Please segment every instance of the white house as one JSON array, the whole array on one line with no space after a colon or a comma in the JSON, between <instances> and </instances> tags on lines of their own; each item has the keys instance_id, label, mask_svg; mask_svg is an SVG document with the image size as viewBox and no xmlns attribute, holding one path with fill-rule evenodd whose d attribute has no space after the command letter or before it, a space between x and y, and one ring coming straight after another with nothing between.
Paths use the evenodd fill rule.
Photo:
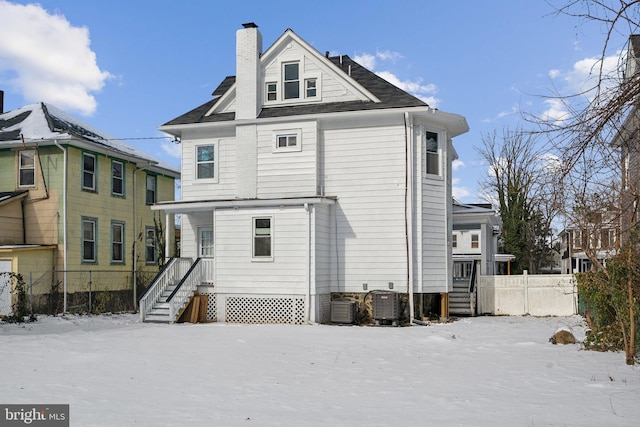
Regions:
<instances>
[{"instance_id":1,"label":"white house","mask_svg":"<svg viewBox=\"0 0 640 427\"><path fill-rule=\"evenodd\" d=\"M452 251L453 257L453 288L450 294L449 304L451 314L476 314L476 285L478 276L505 274L509 270L508 265L515 257L510 254L498 254L498 238L501 232L502 223L499 217L490 204L463 204L454 202L453 207Z\"/></svg>"},{"instance_id":2,"label":"white house","mask_svg":"<svg viewBox=\"0 0 640 427\"><path fill-rule=\"evenodd\" d=\"M331 300L351 296L366 297L371 291L390 289L404 295L411 316L420 295L445 296L452 288L452 252L451 161L457 157L451 139L469 130L464 117L438 110L380 78L345 55L323 55L288 28L265 52L257 25L249 23L237 32L236 76L224 78L208 102L161 126L161 130L179 138L182 144L182 201L157 203L154 208L172 214L182 214L181 258L168 266L165 273L140 301L142 318L173 320L195 289L208 293L210 318L235 322L328 322ZM162 288L186 276L172 296Z\"/></svg>"}]
</instances>

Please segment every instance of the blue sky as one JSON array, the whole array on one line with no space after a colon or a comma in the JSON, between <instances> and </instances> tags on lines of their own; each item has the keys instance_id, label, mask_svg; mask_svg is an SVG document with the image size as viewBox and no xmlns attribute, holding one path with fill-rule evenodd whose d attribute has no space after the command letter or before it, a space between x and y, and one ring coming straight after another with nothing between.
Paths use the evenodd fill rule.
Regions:
<instances>
[{"instance_id":1,"label":"blue sky","mask_svg":"<svg viewBox=\"0 0 640 427\"><path fill-rule=\"evenodd\" d=\"M466 116L471 131L453 141L460 157L454 173L454 195L463 202L482 202L478 187L487 172L474 147L481 145L481 135L524 124L518 111L545 112L553 117L562 114L560 107L541 97L555 90L570 94L582 86L602 48L604 29L596 24L557 14L549 3L562 6L567 1L557 0L432 1L408 0L397 2L376 0L307 2L276 1L136 0L43 0L38 3L0 0L0 88L5 91L5 112L38 101L49 102L113 136L130 139L129 143L175 165L180 165L178 146L166 139L142 139L162 137L156 127L209 100L211 93L226 75L235 75L235 33L242 23L253 22L259 25L265 50L289 27L320 51L347 55L441 110ZM615 34L611 46L624 50L628 34ZM610 64L617 63L617 55L611 55Z\"/></svg>"}]
</instances>

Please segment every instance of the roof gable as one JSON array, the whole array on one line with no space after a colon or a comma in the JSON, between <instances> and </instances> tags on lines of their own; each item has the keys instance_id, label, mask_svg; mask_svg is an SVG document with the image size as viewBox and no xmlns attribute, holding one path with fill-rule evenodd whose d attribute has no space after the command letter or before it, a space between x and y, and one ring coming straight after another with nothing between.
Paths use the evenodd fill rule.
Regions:
<instances>
[{"instance_id":1,"label":"roof gable","mask_svg":"<svg viewBox=\"0 0 640 427\"><path fill-rule=\"evenodd\" d=\"M426 103L383 79L365 68L346 55L331 57L323 55L288 28L282 36L265 51L260 57L262 83L259 87L263 90L265 83L274 81L281 88L282 64L291 61L300 61L301 78L308 76L319 79L319 96L313 99L300 98L293 100L263 101L258 118L280 117L305 114L314 114L394 108L429 107ZM235 120L234 105L236 82L234 77L226 77L213 93L214 99L164 124L166 126Z\"/></svg>"}]
</instances>

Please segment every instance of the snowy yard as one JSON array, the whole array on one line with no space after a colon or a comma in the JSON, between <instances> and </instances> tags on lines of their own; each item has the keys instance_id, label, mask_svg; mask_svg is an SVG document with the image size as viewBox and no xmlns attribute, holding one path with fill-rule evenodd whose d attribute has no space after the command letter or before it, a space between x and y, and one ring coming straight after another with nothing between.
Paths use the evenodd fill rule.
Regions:
<instances>
[{"instance_id":1,"label":"snowy yard","mask_svg":"<svg viewBox=\"0 0 640 427\"><path fill-rule=\"evenodd\" d=\"M70 403L71 426L365 426L631 426L640 424L640 368L625 365L623 354L582 351L579 345L555 346L547 341L559 327L571 327L578 340L584 337L582 318L482 317L462 319L452 323L400 328L377 328L373 327L204 324L140 324L135 315L43 317L36 323L23 325L0 325L0 403Z\"/></svg>"}]
</instances>

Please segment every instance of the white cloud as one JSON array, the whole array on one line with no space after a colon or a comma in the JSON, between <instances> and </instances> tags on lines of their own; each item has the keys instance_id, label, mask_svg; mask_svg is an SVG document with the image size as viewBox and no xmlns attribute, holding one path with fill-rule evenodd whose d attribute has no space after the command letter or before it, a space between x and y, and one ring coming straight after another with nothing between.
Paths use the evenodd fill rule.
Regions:
<instances>
[{"instance_id":1,"label":"white cloud","mask_svg":"<svg viewBox=\"0 0 640 427\"><path fill-rule=\"evenodd\" d=\"M20 5L0 0L0 14L2 21L0 28L0 75L8 76L6 81L0 80L1 84L12 88L30 102L47 101L63 109L73 110L84 115L90 115L96 110L97 104L92 93L100 91L111 76L109 72L101 70L96 63L96 55L90 48L89 30L84 27L74 27L64 16L50 14L38 4Z\"/></svg>"},{"instance_id":2,"label":"white cloud","mask_svg":"<svg viewBox=\"0 0 640 427\"><path fill-rule=\"evenodd\" d=\"M453 178L452 181L452 196L457 200L461 202L463 198L467 197L471 194L467 188L459 186L460 180L459 178Z\"/></svg>"},{"instance_id":3,"label":"white cloud","mask_svg":"<svg viewBox=\"0 0 640 427\"><path fill-rule=\"evenodd\" d=\"M378 51L374 54L367 53L355 54L354 60L390 83L422 100L431 106L436 107L440 100L434 96L437 92L437 86L433 84L423 84L422 78L415 81L407 80L401 80L397 75L390 71L382 70L378 70L380 62L389 62L394 63L403 57L400 53L386 50L387 51Z\"/></svg>"},{"instance_id":4,"label":"white cloud","mask_svg":"<svg viewBox=\"0 0 640 427\"><path fill-rule=\"evenodd\" d=\"M457 171L460 168L465 166L465 163L462 161L458 159L452 162L452 169L453 171Z\"/></svg>"},{"instance_id":5,"label":"white cloud","mask_svg":"<svg viewBox=\"0 0 640 427\"><path fill-rule=\"evenodd\" d=\"M177 159L181 158L181 153L182 145L177 143L164 141L161 144L161 146L162 150L168 155L172 157Z\"/></svg>"},{"instance_id":6,"label":"white cloud","mask_svg":"<svg viewBox=\"0 0 640 427\"><path fill-rule=\"evenodd\" d=\"M354 56L354 60L361 65L366 68L370 70L374 70L376 66L376 58L374 55L366 53L362 53L364 54L356 55Z\"/></svg>"},{"instance_id":7,"label":"white cloud","mask_svg":"<svg viewBox=\"0 0 640 427\"><path fill-rule=\"evenodd\" d=\"M558 99L547 99L543 102L549 107L542 113L542 119L548 122L552 122L556 124L561 124L565 120L569 118L569 112L566 107L562 100Z\"/></svg>"},{"instance_id":8,"label":"white cloud","mask_svg":"<svg viewBox=\"0 0 640 427\"><path fill-rule=\"evenodd\" d=\"M589 57L576 61L570 69L565 71L556 69L550 70L548 74L550 78L560 80L566 86L560 89L565 93L581 93L592 88L597 82L598 77L601 75L605 77L602 83L606 84L608 81L607 77L615 76L619 69L621 52L617 51L614 55L607 56L601 62L600 58L593 57Z\"/></svg>"}]
</instances>

